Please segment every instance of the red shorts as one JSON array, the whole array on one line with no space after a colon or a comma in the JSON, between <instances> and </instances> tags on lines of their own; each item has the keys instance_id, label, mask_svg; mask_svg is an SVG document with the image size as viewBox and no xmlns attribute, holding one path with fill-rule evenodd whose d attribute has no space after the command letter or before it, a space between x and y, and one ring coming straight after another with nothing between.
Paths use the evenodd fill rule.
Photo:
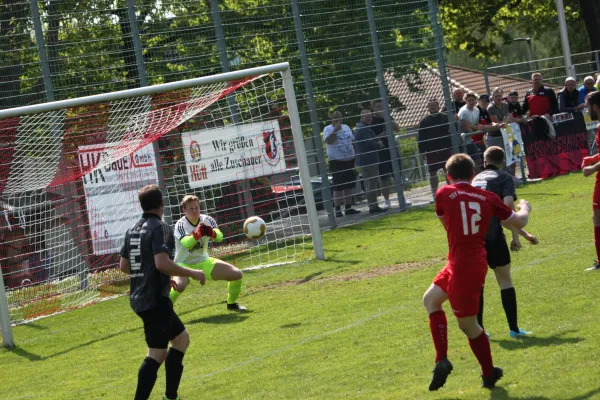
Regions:
<instances>
[{"instance_id":1,"label":"red shorts","mask_svg":"<svg viewBox=\"0 0 600 400\"><path fill-rule=\"evenodd\" d=\"M469 317L477 315L479 311L479 301L481 292L485 282L485 278L487 271L487 265L477 269L469 268L465 271L457 271L447 264L437 275L433 281L434 284L442 289L447 295L455 316L459 318Z\"/></svg>"},{"instance_id":2,"label":"red shorts","mask_svg":"<svg viewBox=\"0 0 600 400\"><path fill-rule=\"evenodd\" d=\"M593 209L596 210L600 210L600 173L596 174L596 178L593 195Z\"/></svg>"}]
</instances>

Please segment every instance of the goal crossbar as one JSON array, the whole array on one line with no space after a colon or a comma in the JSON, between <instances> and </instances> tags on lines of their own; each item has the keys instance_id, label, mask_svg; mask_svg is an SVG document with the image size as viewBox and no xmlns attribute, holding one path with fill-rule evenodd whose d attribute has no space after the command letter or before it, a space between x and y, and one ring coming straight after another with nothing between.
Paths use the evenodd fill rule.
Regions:
<instances>
[{"instance_id":1,"label":"goal crossbar","mask_svg":"<svg viewBox=\"0 0 600 400\"><path fill-rule=\"evenodd\" d=\"M27 106L18 107L4 110L0 110L0 120L8 118L54 111L69 108L79 107L93 104L109 102L141 96L149 96L161 93L190 88L196 86L212 84L227 81L234 81L250 77L285 71L289 69L289 62L280 63L202 77L161 84L94 95Z\"/></svg>"}]
</instances>

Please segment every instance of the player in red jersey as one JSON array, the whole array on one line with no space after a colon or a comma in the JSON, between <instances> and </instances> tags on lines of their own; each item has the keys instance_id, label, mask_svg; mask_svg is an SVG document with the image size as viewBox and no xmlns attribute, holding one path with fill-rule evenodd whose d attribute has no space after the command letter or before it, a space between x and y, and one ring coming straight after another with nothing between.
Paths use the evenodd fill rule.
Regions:
<instances>
[{"instance_id":1,"label":"player in red jersey","mask_svg":"<svg viewBox=\"0 0 600 400\"><path fill-rule=\"evenodd\" d=\"M442 305L448 299L461 329L466 334L471 348L482 368L483 387L493 388L504 372L493 365L489 339L477 322L477 316L479 309L479 298L487 272L487 256L485 246L486 233L494 215L508 228L521 229L527 224L530 207L529 203L522 199L516 207L520 210L515 214L496 194L471 186L471 182L474 176L474 162L467 154L456 154L447 161L446 168L450 184L439 189L436 194L436 213L447 232L449 247L448 263L438 274L424 296L424 305L429 315L429 323L436 351L436 364L429 390L437 390L445 384L447 377L453 368L447 357L447 320Z\"/></svg>"},{"instance_id":2,"label":"player in red jersey","mask_svg":"<svg viewBox=\"0 0 600 400\"><path fill-rule=\"evenodd\" d=\"M593 195L593 211L594 237L597 259L594 265L585 271L589 271L600 270L600 174L597 174ZM592 120L596 121L600 120L600 92L591 92L586 97L586 106L589 114ZM587 177L599 171L600 171L600 155L596 153L596 155L584 158L582 165L583 175ZM600 127L599 127L596 134L596 144L599 150L600 148Z\"/></svg>"}]
</instances>

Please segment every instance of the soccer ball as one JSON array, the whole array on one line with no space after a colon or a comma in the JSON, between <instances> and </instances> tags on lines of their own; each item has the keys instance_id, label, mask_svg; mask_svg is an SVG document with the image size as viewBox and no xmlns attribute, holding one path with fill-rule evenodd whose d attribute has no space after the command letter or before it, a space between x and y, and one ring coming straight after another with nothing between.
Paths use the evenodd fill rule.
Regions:
<instances>
[{"instance_id":1,"label":"soccer ball","mask_svg":"<svg viewBox=\"0 0 600 400\"><path fill-rule=\"evenodd\" d=\"M253 216L255 217L250 217L245 221L243 226L243 230L247 237L251 239L257 240L263 237L266 231L266 224L264 220L259 217Z\"/></svg>"}]
</instances>

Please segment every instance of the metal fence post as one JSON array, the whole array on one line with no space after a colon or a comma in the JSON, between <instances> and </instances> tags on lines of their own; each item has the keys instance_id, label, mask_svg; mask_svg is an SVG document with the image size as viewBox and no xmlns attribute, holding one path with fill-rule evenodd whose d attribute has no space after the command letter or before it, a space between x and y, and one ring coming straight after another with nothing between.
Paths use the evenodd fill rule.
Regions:
<instances>
[{"instance_id":1,"label":"metal fence post","mask_svg":"<svg viewBox=\"0 0 600 400\"><path fill-rule=\"evenodd\" d=\"M488 71L487 67L484 71L484 78L485 82L486 90L488 94L491 94L491 91L489 81Z\"/></svg>"},{"instance_id":2,"label":"metal fence post","mask_svg":"<svg viewBox=\"0 0 600 400\"><path fill-rule=\"evenodd\" d=\"M325 157L323 149L323 143L321 139L321 133L320 126L316 110L317 108L311 79L311 75L308 61L299 7L297 0L292 0L291 3L297 41L298 45L309 109L312 131L312 138L317 157L318 165L318 169L321 173L322 185L321 190L324 203L324 207L327 212L330 228L334 228L337 226L333 208L331 190L328 177L327 168L325 164Z\"/></svg>"},{"instance_id":3,"label":"metal fence post","mask_svg":"<svg viewBox=\"0 0 600 400\"><path fill-rule=\"evenodd\" d=\"M126 0L128 16L134 49L140 85L142 87L148 86L147 74L146 72L140 37L135 10L135 0ZM152 143L155 160L157 168L157 174L159 187L163 190L164 214L164 219L167 224L173 225L172 213L170 199L167 188L159 146L157 139Z\"/></svg>"},{"instance_id":4,"label":"metal fence post","mask_svg":"<svg viewBox=\"0 0 600 400\"><path fill-rule=\"evenodd\" d=\"M9 348L15 348L14 335L13 337L12 327L10 319L10 315L3 277L2 272L0 266L0 328L2 335L3 346Z\"/></svg>"},{"instance_id":5,"label":"metal fence post","mask_svg":"<svg viewBox=\"0 0 600 400\"><path fill-rule=\"evenodd\" d=\"M428 0L431 23L433 28L439 72L442 83L443 94L445 99L445 104L447 111L453 149L454 154L460 152L459 148L461 143L461 139L458 135L457 129L454 118L454 112L459 110L454 110L454 105L450 91L449 81L447 75L447 69L444 51L443 34L441 25L438 20L438 12L437 3L433 0Z\"/></svg>"},{"instance_id":6,"label":"metal fence post","mask_svg":"<svg viewBox=\"0 0 600 400\"><path fill-rule=\"evenodd\" d=\"M226 43L220 16L219 1L217 0L211 0L211 9L215 31L218 50L221 64L222 72L230 72L229 59L227 54ZM245 181L239 181L238 200L245 207L240 209L245 211L247 217L255 215L255 211L253 205L253 201L250 189ZM239 125L239 108L234 96L232 95L227 95L227 100L234 125Z\"/></svg>"},{"instance_id":7,"label":"metal fence post","mask_svg":"<svg viewBox=\"0 0 600 400\"><path fill-rule=\"evenodd\" d=\"M41 65L44 88L46 92L46 97L47 101L51 102L55 100L52 79L49 66L44 37L43 29L41 24L39 8L36 0L30 0L31 13L33 21L37 47Z\"/></svg>"},{"instance_id":8,"label":"metal fence post","mask_svg":"<svg viewBox=\"0 0 600 400\"><path fill-rule=\"evenodd\" d=\"M577 79L575 68L572 63L569 40L568 35L563 0L555 0L557 10L561 41L565 65L566 77L572 77Z\"/></svg>"},{"instance_id":9,"label":"metal fence post","mask_svg":"<svg viewBox=\"0 0 600 400\"><path fill-rule=\"evenodd\" d=\"M394 178L394 183L399 203L400 210L406 210L407 204L404 194L403 181L403 174L401 169L402 161L399 147L397 152L394 145L396 142L390 112L387 89L383 69L383 64L381 58L373 8L373 4L372 0L365 0L366 10L369 24L373 53L376 69L380 97L384 111L384 117L388 139Z\"/></svg>"}]
</instances>

